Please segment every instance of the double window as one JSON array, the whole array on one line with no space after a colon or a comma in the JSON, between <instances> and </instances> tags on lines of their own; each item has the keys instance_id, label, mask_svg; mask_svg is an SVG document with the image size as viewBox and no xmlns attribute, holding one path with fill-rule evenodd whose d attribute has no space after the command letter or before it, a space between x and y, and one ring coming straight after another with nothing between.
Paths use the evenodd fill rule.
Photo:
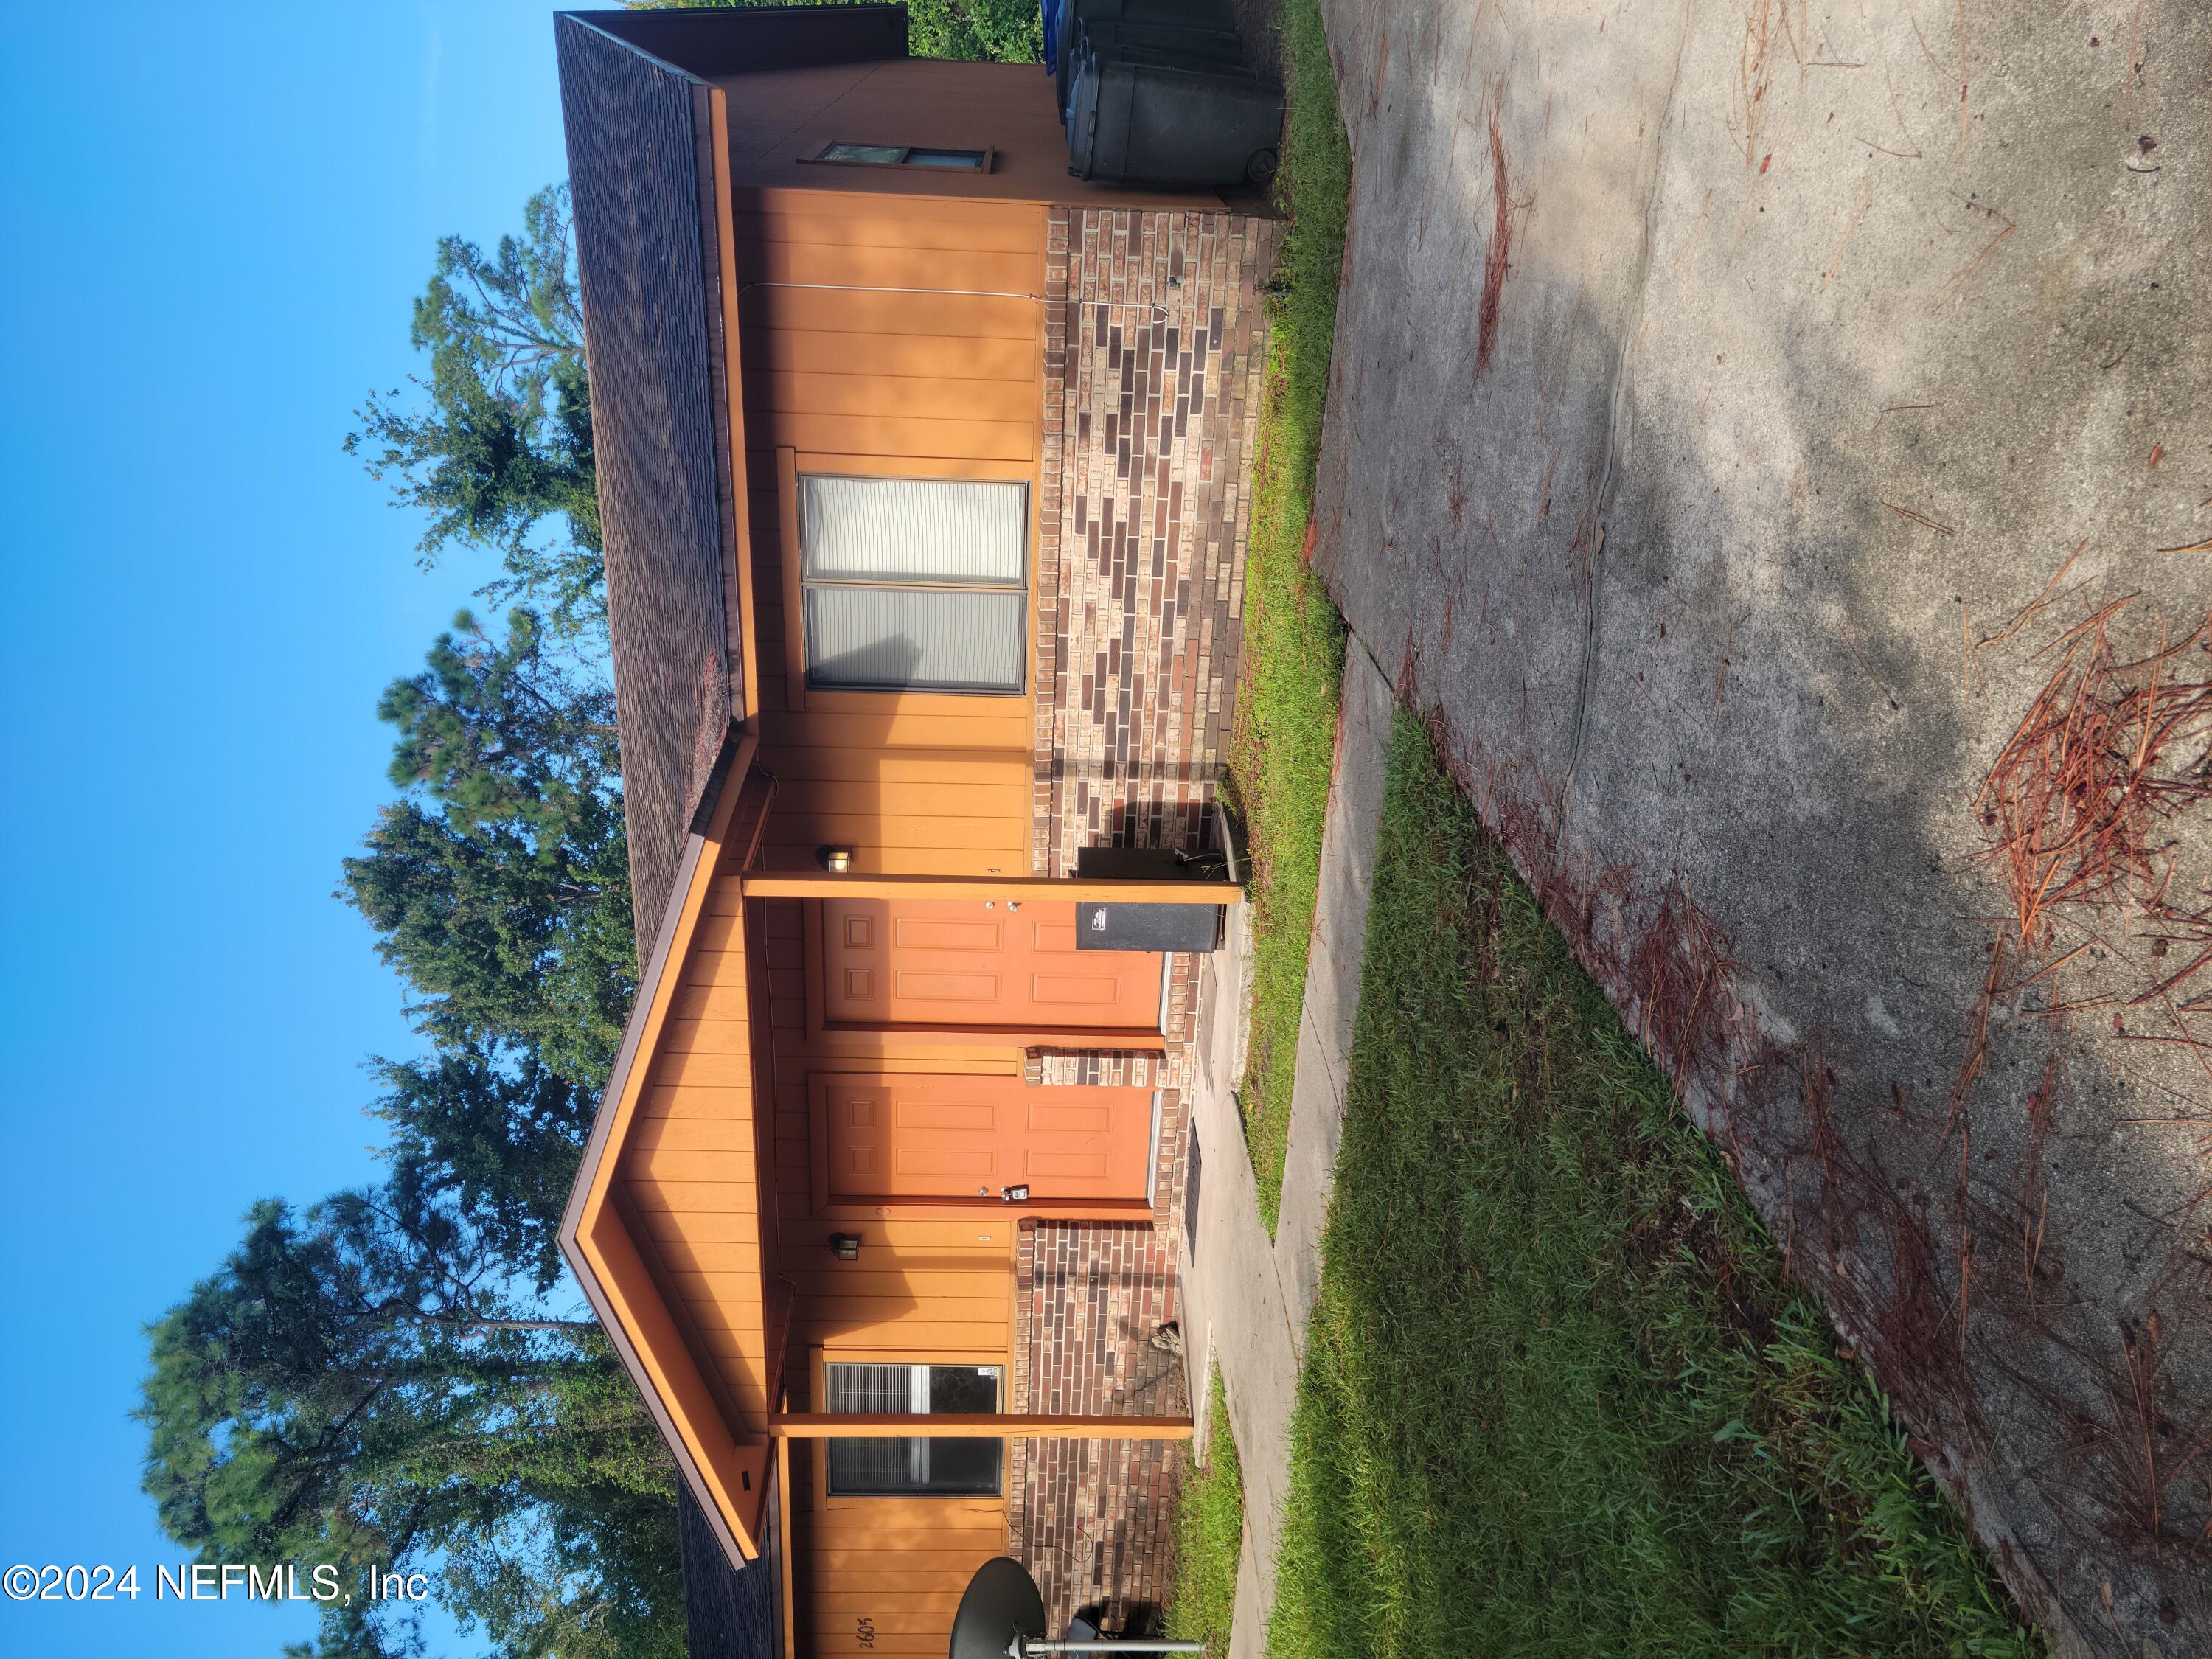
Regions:
<instances>
[{"instance_id":1,"label":"double window","mask_svg":"<svg viewBox=\"0 0 2212 1659\"><path fill-rule=\"evenodd\" d=\"M832 1496L996 1495L1001 1492L1004 1443L1000 1438L909 1437L827 1439L828 1492ZM946 1413L989 1414L998 1411L1002 1369L997 1366L834 1362L825 1364L829 1412L892 1415Z\"/></svg>"},{"instance_id":2,"label":"double window","mask_svg":"<svg viewBox=\"0 0 2212 1659\"><path fill-rule=\"evenodd\" d=\"M830 690L1018 693L1024 684L1028 489L1023 483L800 474L798 480L801 599L808 688Z\"/></svg>"}]
</instances>

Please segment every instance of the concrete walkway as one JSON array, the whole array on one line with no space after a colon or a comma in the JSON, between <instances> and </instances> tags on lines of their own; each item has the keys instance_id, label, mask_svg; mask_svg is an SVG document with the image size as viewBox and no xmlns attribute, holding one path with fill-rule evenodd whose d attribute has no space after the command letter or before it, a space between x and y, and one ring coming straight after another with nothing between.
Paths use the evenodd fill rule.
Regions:
<instances>
[{"instance_id":1,"label":"concrete walkway","mask_svg":"<svg viewBox=\"0 0 2212 1659\"><path fill-rule=\"evenodd\" d=\"M1272 1240L1263 1223L1234 1091L1243 1077L1251 939L1244 911L1232 911L1225 947L1209 958L1201 987L1200 1064L1194 1091L1193 1125L1197 1160L1195 1245L1182 1263L1182 1293L1193 1399L1205 1413L1209 1367L1218 1364L1243 1474L1246 1517L1230 1659L1262 1655L1289 1473L1291 1421L1310 1316L1317 1288L1320 1246L1342 1133L1345 1086L1357 1001L1394 702L1389 684L1356 639L1348 650L1334 772L1326 823L1279 1227ZM1200 1422L1200 1448L1213 1425Z\"/></svg>"},{"instance_id":2,"label":"concrete walkway","mask_svg":"<svg viewBox=\"0 0 2212 1659\"><path fill-rule=\"evenodd\" d=\"M2205 623L2212 535L2212 5L2169 0L2088 11L2000 0L1943 9L1893 0L1825 9L1450 0L1322 0L1352 150L1351 215L1316 495L1313 565L1350 624L1427 715L1496 832L1705 1124L1729 1146L1747 1190L1974 1520L1985 1549L2063 1653L2212 1655L2211 1491L2142 1424L2200 1422L2212 1395L2212 1299L2205 1293L2203 1128L2212 963L2155 948L2212 896L2212 802L2192 795L2203 742L2143 736L2130 789L2172 792L2140 886L2109 885L2082 860L2120 833L2100 805L2064 833L2020 778L2067 744L2050 712L2108 695L2087 653L2144 664ZM2185 698L2207 678L2197 647L2142 674L2123 695Z\"/></svg>"}]
</instances>

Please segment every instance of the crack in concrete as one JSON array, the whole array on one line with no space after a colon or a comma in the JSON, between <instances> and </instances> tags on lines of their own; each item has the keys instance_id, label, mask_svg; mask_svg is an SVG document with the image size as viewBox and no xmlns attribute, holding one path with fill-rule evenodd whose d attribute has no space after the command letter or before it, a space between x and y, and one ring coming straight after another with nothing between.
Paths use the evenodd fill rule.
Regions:
<instances>
[{"instance_id":1,"label":"crack in concrete","mask_svg":"<svg viewBox=\"0 0 2212 1659\"><path fill-rule=\"evenodd\" d=\"M1567 857L1567 800L1584 744L1600 620L1600 592L1606 538L1606 515L1615 482L1621 429L1629 386L1632 386L1632 356L1643 331L1640 327L1625 327L1616 351L1608 395L1608 418L1603 465L1587 520L1591 537L1585 618L1576 696L1575 721L1569 753L1554 798L1555 861ZM1683 71L1692 16L1691 5L1685 0L1667 94L1654 130L1636 276L1630 290L1634 302L1632 319L1644 316L1656 237L1658 200L1663 173L1663 151Z\"/></svg>"}]
</instances>

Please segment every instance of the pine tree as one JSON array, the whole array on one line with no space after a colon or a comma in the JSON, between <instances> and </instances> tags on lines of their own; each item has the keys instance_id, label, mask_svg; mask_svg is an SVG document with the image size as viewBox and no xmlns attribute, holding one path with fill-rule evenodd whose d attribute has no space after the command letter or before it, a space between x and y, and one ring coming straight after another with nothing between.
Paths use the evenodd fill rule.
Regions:
<instances>
[{"instance_id":1,"label":"pine tree","mask_svg":"<svg viewBox=\"0 0 2212 1659\"><path fill-rule=\"evenodd\" d=\"M144 1482L168 1534L208 1562L330 1564L360 1607L366 1570L434 1571L440 1601L511 1654L678 1654L682 1650L670 1463L649 1417L592 1320L520 1291L464 1202L440 1182L403 1182L337 1195L301 1212L272 1201L255 1206L241 1247L150 1331L154 1363L139 1415L151 1431ZM408 1610L394 1604L367 1618L337 1606L326 1612L324 1653L402 1652L410 1638Z\"/></svg>"},{"instance_id":2,"label":"pine tree","mask_svg":"<svg viewBox=\"0 0 2212 1659\"><path fill-rule=\"evenodd\" d=\"M502 238L494 255L458 235L441 239L431 283L415 304L410 343L428 358L428 374L410 377L416 399L397 388L368 395L343 446L392 489L395 503L429 515L416 553L427 567L455 543L498 554L505 574L484 591L498 602L522 597L539 604L556 632L567 635L605 624L605 593L589 398L574 263L569 194L565 184L538 191L526 206L524 234Z\"/></svg>"},{"instance_id":3,"label":"pine tree","mask_svg":"<svg viewBox=\"0 0 2212 1659\"><path fill-rule=\"evenodd\" d=\"M416 994L415 1018L434 1042L462 1047L501 1042L530 1048L543 1065L574 1085L597 1087L611 1062L635 988L635 951L611 695L554 657L533 612L515 611L504 644L489 638L465 611L432 648L427 670L388 689L378 712L398 730L391 776L410 793L385 810L359 855L343 861L345 894L377 930L381 954Z\"/></svg>"},{"instance_id":4,"label":"pine tree","mask_svg":"<svg viewBox=\"0 0 2212 1659\"><path fill-rule=\"evenodd\" d=\"M421 1206L423 1194L448 1194L468 1216L480 1247L498 1259L504 1271L545 1297L562 1284L566 1273L556 1236L595 1112L598 1091L576 1085L527 1049L505 1052L477 1047L442 1047L433 1059L377 1062L386 1091L372 1109L391 1129L392 1182L404 1208Z\"/></svg>"},{"instance_id":5,"label":"pine tree","mask_svg":"<svg viewBox=\"0 0 2212 1659\"><path fill-rule=\"evenodd\" d=\"M430 358L419 409L373 397L349 446L430 520L417 553L428 563L456 544L492 550L502 564L488 592L519 601L498 638L465 611L432 646L423 670L390 686L377 711L395 729L391 780L402 791L343 867L343 894L374 927L431 1052L374 1064L389 1166L381 1183L300 1209L271 1200L254 1208L240 1249L149 1331L153 1358L139 1414L149 1431L144 1484L169 1534L210 1562L331 1564L356 1600L325 1607L318 1639L295 1659L393 1659L425 1651L416 1613L359 1595L367 1566L429 1572L438 1601L508 1656L676 1657L684 1648L672 1465L643 1403L567 1276L555 1243L558 1219L635 989L635 959L585 374L564 188L532 198L523 237L504 239L495 257L449 237L415 313L412 342Z\"/></svg>"}]
</instances>

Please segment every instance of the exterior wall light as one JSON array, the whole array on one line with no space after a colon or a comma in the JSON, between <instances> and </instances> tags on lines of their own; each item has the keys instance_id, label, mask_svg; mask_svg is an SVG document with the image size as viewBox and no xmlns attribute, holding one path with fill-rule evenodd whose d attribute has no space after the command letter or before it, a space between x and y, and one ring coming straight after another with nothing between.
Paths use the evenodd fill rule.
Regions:
<instances>
[{"instance_id":1,"label":"exterior wall light","mask_svg":"<svg viewBox=\"0 0 2212 1659\"><path fill-rule=\"evenodd\" d=\"M832 873L842 874L849 872L852 867L854 854L851 848L823 845L817 848L816 857L821 867Z\"/></svg>"},{"instance_id":2,"label":"exterior wall light","mask_svg":"<svg viewBox=\"0 0 2212 1659\"><path fill-rule=\"evenodd\" d=\"M861 1240L859 1236L842 1233L832 1233L830 1241L834 1258L841 1261L858 1261Z\"/></svg>"}]
</instances>

